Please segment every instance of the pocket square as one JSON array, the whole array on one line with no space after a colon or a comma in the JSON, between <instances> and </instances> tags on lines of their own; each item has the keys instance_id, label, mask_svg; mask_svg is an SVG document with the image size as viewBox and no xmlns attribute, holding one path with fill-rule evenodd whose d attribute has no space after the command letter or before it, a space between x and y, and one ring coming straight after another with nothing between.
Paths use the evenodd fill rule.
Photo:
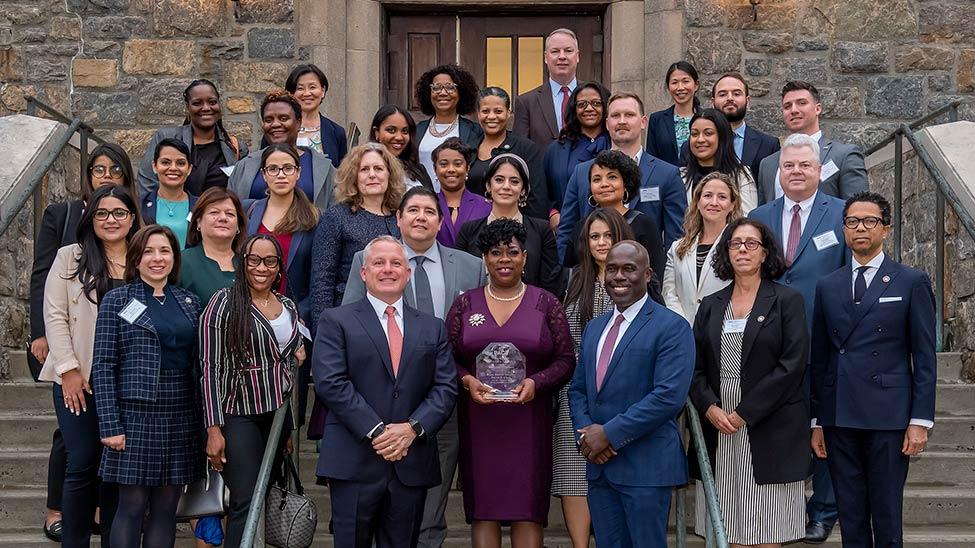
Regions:
<instances>
[{"instance_id":1,"label":"pocket square","mask_svg":"<svg viewBox=\"0 0 975 548\"><path fill-rule=\"evenodd\" d=\"M902 301L902 297L880 297L878 301L880 303L894 302L898 302Z\"/></svg>"}]
</instances>

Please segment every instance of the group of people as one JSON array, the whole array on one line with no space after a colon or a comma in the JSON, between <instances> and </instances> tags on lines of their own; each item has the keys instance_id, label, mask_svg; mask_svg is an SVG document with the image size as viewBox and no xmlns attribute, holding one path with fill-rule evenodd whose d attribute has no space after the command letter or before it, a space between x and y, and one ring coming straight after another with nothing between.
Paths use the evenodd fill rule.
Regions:
<instances>
[{"instance_id":1,"label":"group of people","mask_svg":"<svg viewBox=\"0 0 975 548\"><path fill-rule=\"evenodd\" d=\"M69 547L87 547L95 530L105 546L173 546L181 488L204 477L207 463L222 474L230 493L224 545L238 547L274 414L293 395L298 402L287 423L289 435L305 421L307 384L315 386L306 435L321 442L317 476L329 486L336 547L442 546L447 534L445 508L457 468L474 547L500 547L506 525L514 547L541 547L552 495L559 497L573 546L615 547L665 547L671 491L701 472L688 459L679 418L688 399L700 412L723 520L732 544L770 546L797 540L824 542L839 516L846 547L899 542L901 503L909 456L923 450L934 413L934 302L927 277L883 255L891 224L890 203L868 190L863 158L857 148L822 137L820 94L810 82L790 81L782 89L785 142L748 126L749 84L735 72L714 82L711 109L700 106L697 71L687 62L673 63L664 79L675 105L647 116L640 96L575 79L580 45L570 29L556 29L545 39L546 83L513 100L504 88L479 88L470 72L457 65L435 66L418 78L415 97L427 119L418 123L401 106L381 106L371 123L368 142L350 148L340 126L318 113L329 83L315 65L301 65L259 105L263 139L255 152L223 128L217 85L196 79L185 89L185 125L157 131L137 172L121 147L108 143L91 152L80 199L48 206L36 245L31 287L31 352L40 380L51 382L59 425L50 454L46 533ZM703 495L699 495L698 533L706 531ZM803 483L812 472L814 496L806 503Z\"/></svg>"}]
</instances>

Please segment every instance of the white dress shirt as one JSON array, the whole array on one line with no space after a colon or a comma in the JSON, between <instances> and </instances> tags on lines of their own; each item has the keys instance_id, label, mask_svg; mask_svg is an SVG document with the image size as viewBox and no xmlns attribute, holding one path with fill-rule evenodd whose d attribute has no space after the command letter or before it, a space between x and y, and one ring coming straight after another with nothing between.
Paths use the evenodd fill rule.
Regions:
<instances>
[{"instance_id":1,"label":"white dress shirt","mask_svg":"<svg viewBox=\"0 0 975 548\"><path fill-rule=\"evenodd\" d=\"M395 310L394 318L402 336L404 334L403 315L403 301L402 296L394 303L391 305L374 296L367 291L366 295L376 314L379 320L387 340L388 345L389 337L387 322L387 318L385 312L387 306L393 306Z\"/></svg>"},{"instance_id":2,"label":"white dress shirt","mask_svg":"<svg viewBox=\"0 0 975 548\"><path fill-rule=\"evenodd\" d=\"M616 340L611 351L615 352L616 347L622 339L626 331L645 304L648 298L648 294L628 307L627 309L621 312L614 307L614 313L604 329L599 339L597 347L596 362L598 364L603 345L608 334L615 320L617 315L622 315L624 319L620 325Z\"/></svg>"},{"instance_id":3,"label":"white dress shirt","mask_svg":"<svg viewBox=\"0 0 975 548\"><path fill-rule=\"evenodd\" d=\"M780 169L777 167L775 178L775 182L773 186L774 187L775 197L776 198L782 197L784 194L780 181ZM819 143L822 138L822 131L819 131L809 136Z\"/></svg>"},{"instance_id":4,"label":"white dress shirt","mask_svg":"<svg viewBox=\"0 0 975 548\"><path fill-rule=\"evenodd\" d=\"M782 240L780 243L784 253L788 245L793 214L792 209L797 203L800 207L800 237L806 226L813 205L816 199L818 191L802 202L796 202L792 200L787 196L784 196L782 219Z\"/></svg>"},{"instance_id":5,"label":"white dress shirt","mask_svg":"<svg viewBox=\"0 0 975 548\"><path fill-rule=\"evenodd\" d=\"M550 78L549 82L554 104L557 126L560 131L563 127L563 113L561 112L562 96L561 89L563 85L556 82ZM577 86L577 79L573 78L566 86L571 94Z\"/></svg>"},{"instance_id":6,"label":"white dress shirt","mask_svg":"<svg viewBox=\"0 0 975 548\"><path fill-rule=\"evenodd\" d=\"M430 285L432 301L435 316L443 321L446 297L446 289L441 256L438 245L435 241L426 252L419 254L406 244L407 257L411 264L412 271L411 278L411 289L413 293L413 302L416 303L416 266L413 260L418 254L426 257L422 267L427 275Z\"/></svg>"}]
</instances>

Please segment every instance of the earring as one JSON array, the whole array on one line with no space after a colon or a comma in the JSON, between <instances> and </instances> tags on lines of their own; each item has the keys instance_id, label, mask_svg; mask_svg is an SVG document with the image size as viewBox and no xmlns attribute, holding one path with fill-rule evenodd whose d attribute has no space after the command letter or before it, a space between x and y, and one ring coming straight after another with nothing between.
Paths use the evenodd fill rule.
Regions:
<instances>
[{"instance_id":1,"label":"earring","mask_svg":"<svg viewBox=\"0 0 975 548\"><path fill-rule=\"evenodd\" d=\"M526 207L527 203L527 196L522 195L519 199L518 204L520 208L522 208Z\"/></svg>"},{"instance_id":2,"label":"earring","mask_svg":"<svg viewBox=\"0 0 975 548\"><path fill-rule=\"evenodd\" d=\"M484 195L485 199L490 200L488 201L493 201L491 197L491 195L490 191L486 190L485 189Z\"/></svg>"},{"instance_id":3,"label":"earring","mask_svg":"<svg viewBox=\"0 0 975 548\"><path fill-rule=\"evenodd\" d=\"M624 190L623 199L623 203L625 204L629 202L630 200L630 198L627 190Z\"/></svg>"},{"instance_id":4,"label":"earring","mask_svg":"<svg viewBox=\"0 0 975 548\"><path fill-rule=\"evenodd\" d=\"M591 194L588 199L588 202L591 207L596 208L598 207L598 205L595 201L593 196Z\"/></svg>"}]
</instances>

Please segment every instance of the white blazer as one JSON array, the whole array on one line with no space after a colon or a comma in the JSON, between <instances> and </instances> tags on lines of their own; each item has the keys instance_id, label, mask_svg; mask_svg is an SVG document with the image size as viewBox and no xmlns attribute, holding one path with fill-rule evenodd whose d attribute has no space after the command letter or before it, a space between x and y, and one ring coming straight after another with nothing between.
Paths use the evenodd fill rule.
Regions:
<instances>
[{"instance_id":1,"label":"white blazer","mask_svg":"<svg viewBox=\"0 0 975 548\"><path fill-rule=\"evenodd\" d=\"M712 259L717 247L717 240L708 253L699 280L696 269L696 249L699 242L696 238L683 258L678 258L676 250L681 240L674 241L668 251L662 287L662 295L668 308L684 317L692 327L700 303L703 298L726 287L731 281L723 281L717 278L712 267Z\"/></svg>"}]
</instances>

